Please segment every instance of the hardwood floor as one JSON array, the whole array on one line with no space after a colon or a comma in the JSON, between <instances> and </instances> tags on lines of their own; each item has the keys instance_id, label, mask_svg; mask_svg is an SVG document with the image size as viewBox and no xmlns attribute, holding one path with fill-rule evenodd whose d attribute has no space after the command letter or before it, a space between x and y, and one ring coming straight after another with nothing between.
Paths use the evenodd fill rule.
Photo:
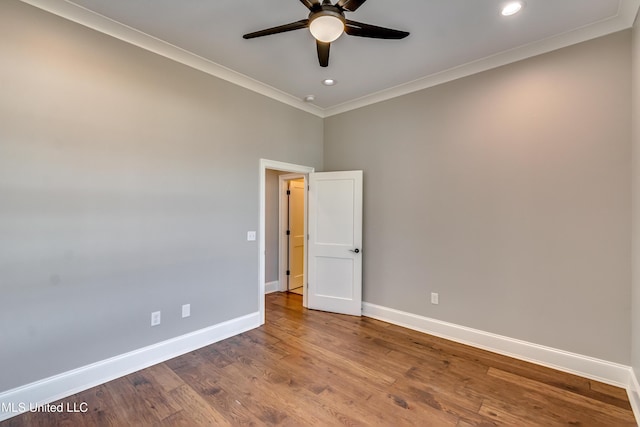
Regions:
<instances>
[{"instance_id":1,"label":"hardwood floor","mask_svg":"<svg viewBox=\"0 0 640 427\"><path fill-rule=\"evenodd\" d=\"M359 318L306 310L301 307L301 297L294 294L269 294L266 299L267 325L72 396L58 403L78 408L86 401L87 413L27 413L3 422L0 426L70 426L83 425L116 426L174 425L187 426L213 425L360 426L457 426L530 425L629 426L636 425L624 390L593 381L433 337L368 318Z\"/></svg>"}]
</instances>

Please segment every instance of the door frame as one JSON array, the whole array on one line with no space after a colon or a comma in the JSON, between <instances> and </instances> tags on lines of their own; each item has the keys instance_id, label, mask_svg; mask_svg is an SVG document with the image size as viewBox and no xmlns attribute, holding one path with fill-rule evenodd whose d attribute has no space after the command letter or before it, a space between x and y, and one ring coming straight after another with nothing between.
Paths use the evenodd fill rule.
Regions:
<instances>
[{"instance_id":1,"label":"door frame","mask_svg":"<svg viewBox=\"0 0 640 427\"><path fill-rule=\"evenodd\" d=\"M307 180L307 174L315 172L315 168L307 166L265 159L261 158L259 162L259 227L258 240L259 262L259 296L259 312L261 325L265 323L265 268L266 262L265 258L266 248L265 230L266 218L266 173L267 169L275 170L285 172L305 175L305 180Z\"/></svg>"}]
</instances>

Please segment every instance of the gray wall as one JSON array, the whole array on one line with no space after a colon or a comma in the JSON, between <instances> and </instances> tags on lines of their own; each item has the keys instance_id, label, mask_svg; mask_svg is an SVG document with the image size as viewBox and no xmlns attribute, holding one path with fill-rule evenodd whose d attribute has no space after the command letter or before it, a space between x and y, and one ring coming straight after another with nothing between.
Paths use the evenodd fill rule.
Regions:
<instances>
[{"instance_id":1,"label":"gray wall","mask_svg":"<svg viewBox=\"0 0 640 427\"><path fill-rule=\"evenodd\" d=\"M633 97L632 120L633 126L632 130L633 146L633 240L633 271L632 294L632 332L631 336L632 346L632 366L639 381L640 381L640 19L640 15L636 19L633 31L632 52L632 73Z\"/></svg>"},{"instance_id":2,"label":"gray wall","mask_svg":"<svg viewBox=\"0 0 640 427\"><path fill-rule=\"evenodd\" d=\"M321 119L13 0L0 1L0 290L0 391L257 311L258 244L246 241L246 231L259 229L259 157L322 168L322 123ZM162 310L162 326L150 328L150 312ZM180 320L180 305L190 302L192 317Z\"/></svg>"},{"instance_id":3,"label":"gray wall","mask_svg":"<svg viewBox=\"0 0 640 427\"><path fill-rule=\"evenodd\" d=\"M631 162L630 131L630 34L629 30L325 119L324 170L364 169L365 180L364 209L364 301L536 343L625 364L630 363L630 272L631 268L630 209ZM440 293L440 305L430 305L429 292Z\"/></svg>"},{"instance_id":4,"label":"gray wall","mask_svg":"<svg viewBox=\"0 0 640 427\"><path fill-rule=\"evenodd\" d=\"M634 339L631 360L630 223L630 33L623 32L327 119L323 165L323 121L318 118L41 11L14 0L0 1L0 234L0 367L0 392L42 378L258 310L256 242L246 242L246 230L258 230L258 158L267 158L332 170L362 168L365 172L365 301L634 366L640 373L640 340ZM640 280L634 276L633 337L640 332ZM163 310L162 326L149 328L150 311ZM639 108L635 108L634 146L640 153ZM180 319L180 304L192 303L192 318ZM640 105L638 72L634 72L634 101ZM635 28L633 58L638 65L640 43ZM428 304L431 291L441 293L438 307ZM635 251L634 265L640 272L640 251ZM635 181L640 183L640 168L634 168ZM640 246L637 221L634 241Z\"/></svg>"},{"instance_id":5,"label":"gray wall","mask_svg":"<svg viewBox=\"0 0 640 427\"><path fill-rule=\"evenodd\" d=\"M265 271L265 282L267 283L279 280L279 242L278 238L279 226L279 190L278 185L279 181L279 177L283 172L272 170L267 170L265 180Z\"/></svg>"}]
</instances>

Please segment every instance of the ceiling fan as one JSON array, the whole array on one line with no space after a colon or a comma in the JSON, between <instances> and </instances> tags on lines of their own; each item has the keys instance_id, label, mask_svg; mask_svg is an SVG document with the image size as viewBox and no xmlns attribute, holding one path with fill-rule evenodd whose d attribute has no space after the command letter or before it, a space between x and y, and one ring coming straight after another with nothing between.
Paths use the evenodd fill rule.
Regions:
<instances>
[{"instance_id":1,"label":"ceiling fan","mask_svg":"<svg viewBox=\"0 0 640 427\"><path fill-rule=\"evenodd\" d=\"M329 62L329 54L331 42L335 41L343 32L352 36L385 39L402 39L408 36L409 32L391 29L354 21L345 18L345 12L354 12L367 0L340 0L333 4L328 0L323 0L321 4L319 0L300 0L310 11L308 18L287 24L242 35L244 39L248 39L301 29L308 28L316 40L317 50L320 66L327 67Z\"/></svg>"}]
</instances>

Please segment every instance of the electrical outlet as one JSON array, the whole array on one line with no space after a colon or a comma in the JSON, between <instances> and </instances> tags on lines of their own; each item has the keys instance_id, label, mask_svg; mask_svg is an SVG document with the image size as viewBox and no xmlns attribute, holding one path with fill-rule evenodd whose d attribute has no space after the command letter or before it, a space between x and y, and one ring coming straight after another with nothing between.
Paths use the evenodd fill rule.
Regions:
<instances>
[{"instance_id":1,"label":"electrical outlet","mask_svg":"<svg viewBox=\"0 0 640 427\"><path fill-rule=\"evenodd\" d=\"M439 303L439 294L434 292L432 292L431 295L431 303L435 305L438 305Z\"/></svg>"},{"instance_id":2,"label":"electrical outlet","mask_svg":"<svg viewBox=\"0 0 640 427\"><path fill-rule=\"evenodd\" d=\"M256 239L256 231L248 231L247 234L247 241L255 241Z\"/></svg>"},{"instance_id":3,"label":"electrical outlet","mask_svg":"<svg viewBox=\"0 0 640 427\"><path fill-rule=\"evenodd\" d=\"M151 312L151 326L155 326L160 325L161 321L161 311Z\"/></svg>"},{"instance_id":4,"label":"electrical outlet","mask_svg":"<svg viewBox=\"0 0 640 427\"><path fill-rule=\"evenodd\" d=\"M190 316L190 304L186 304L182 305L182 318L185 318Z\"/></svg>"}]
</instances>

